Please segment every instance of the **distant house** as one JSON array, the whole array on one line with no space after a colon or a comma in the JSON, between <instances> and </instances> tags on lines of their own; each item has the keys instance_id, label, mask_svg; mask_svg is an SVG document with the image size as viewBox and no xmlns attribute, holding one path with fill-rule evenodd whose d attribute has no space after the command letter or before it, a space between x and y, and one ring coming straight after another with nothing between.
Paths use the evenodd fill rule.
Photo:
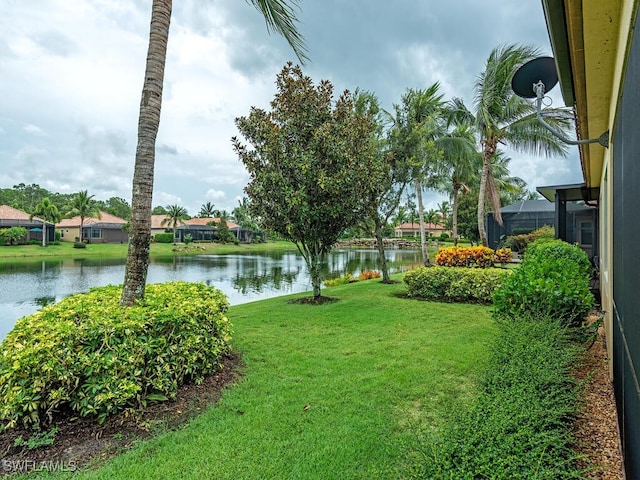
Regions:
<instances>
[{"instance_id":1,"label":"distant house","mask_svg":"<svg viewBox=\"0 0 640 480\"><path fill-rule=\"evenodd\" d=\"M128 234L124 227L127 223L126 220L103 211L100 211L100 218L86 217L82 226L83 232L82 238L89 243L128 243ZM81 216L61 220L56 226L60 232L62 241L73 242L81 239L80 230Z\"/></svg>"},{"instance_id":2,"label":"distant house","mask_svg":"<svg viewBox=\"0 0 640 480\"><path fill-rule=\"evenodd\" d=\"M495 219L492 211L486 215L486 223L488 242L488 246L494 249L498 247L501 241L508 236L527 233L531 232L546 225L554 227L558 233L556 218L556 206L546 199L520 201L500 209L504 225L499 225ZM566 222L564 233L560 237L570 243L578 243L590 257L593 253L595 235L594 230L597 218L597 210L593 207L573 202L566 204Z\"/></svg>"},{"instance_id":3,"label":"distant house","mask_svg":"<svg viewBox=\"0 0 640 480\"><path fill-rule=\"evenodd\" d=\"M26 228L28 232L25 241L36 240L41 241L43 233L43 220L35 216L29 220L29 214L21 210L5 205L0 205L0 229L15 227L22 227ZM47 242L51 242L55 241L55 226L53 223L45 222L46 227L45 232Z\"/></svg>"},{"instance_id":4,"label":"distant house","mask_svg":"<svg viewBox=\"0 0 640 480\"><path fill-rule=\"evenodd\" d=\"M182 224L178 223L176 231L176 242L184 242L185 235L191 235L191 239L195 241L212 241L216 239L216 235L217 229L215 225L220 222L220 218L207 217L201 218L198 217L187 220ZM152 235L159 233L171 233L173 229L171 221L162 222L168 217L165 215L152 215L151 230ZM253 236L253 232L227 220L227 225L231 233L240 241L249 242Z\"/></svg>"},{"instance_id":5,"label":"distant house","mask_svg":"<svg viewBox=\"0 0 640 480\"><path fill-rule=\"evenodd\" d=\"M395 237L401 238L402 237L420 237L420 223L404 223L394 228ZM433 236L438 238L443 232L451 236L451 232L441 225L437 225L432 223L425 223L425 233L427 237Z\"/></svg>"}]
</instances>

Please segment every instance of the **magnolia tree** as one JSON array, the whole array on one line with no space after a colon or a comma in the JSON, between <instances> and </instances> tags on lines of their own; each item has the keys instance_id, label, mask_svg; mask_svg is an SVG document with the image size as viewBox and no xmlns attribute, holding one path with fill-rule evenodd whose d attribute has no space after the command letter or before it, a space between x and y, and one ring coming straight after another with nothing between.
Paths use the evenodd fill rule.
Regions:
<instances>
[{"instance_id":1,"label":"magnolia tree","mask_svg":"<svg viewBox=\"0 0 640 480\"><path fill-rule=\"evenodd\" d=\"M236 138L232 138L234 149L250 174L250 181L245 190L249 198L251 211L266 226L294 243L305 260L312 280L314 301L321 300L321 268L327 254L343 232L358 221L365 210L382 168L380 156L375 154L373 135L376 126L370 115L359 113L354 106L352 97L347 90L334 102L332 84L325 80L315 86L310 77L304 76L300 68L289 63L283 69L276 79L277 91L269 112L252 106L248 116L237 118L235 124L250 146L244 145Z\"/></svg>"}]
</instances>

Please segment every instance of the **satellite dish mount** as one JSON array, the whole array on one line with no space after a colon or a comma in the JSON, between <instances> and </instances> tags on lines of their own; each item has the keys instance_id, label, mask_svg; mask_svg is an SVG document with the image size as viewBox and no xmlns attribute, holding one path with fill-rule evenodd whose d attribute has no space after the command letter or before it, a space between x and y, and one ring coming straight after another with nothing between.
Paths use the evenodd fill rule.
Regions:
<instances>
[{"instance_id":1,"label":"satellite dish mount","mask_svg":"<svg viewBox=\"0 0 640 480\"><path fill-rule=\"evenodd\" d=\"M553 88L558 81L558 78L553 57L541 57L531 60L520 67L513 77L512 82L512 88L515 94L524 98L535 98L536 102L537 120L541 125L555 136L565 143L572 145L581 145L594 143L598 143L605 147L609 147L609 131L603 133L600 137L592 139L572 140L565 137L544 120L542 113L542 105L545 93Z\"/></svg>"}]
</instances>

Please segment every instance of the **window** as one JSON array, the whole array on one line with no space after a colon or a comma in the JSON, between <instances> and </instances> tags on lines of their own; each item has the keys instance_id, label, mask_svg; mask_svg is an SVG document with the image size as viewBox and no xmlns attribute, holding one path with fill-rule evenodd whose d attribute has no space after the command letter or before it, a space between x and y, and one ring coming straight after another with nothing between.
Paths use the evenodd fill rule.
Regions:
<instances>
[{"instance_id":1,"label":"window","mask_svg":"<svg viewBox=\"0 0 640 480\"><path fill-rule=\"evenodd\" d=\"M579 241L581 245L593 245L593 221L579 221Z\"/></svg>"},{"instance_id":2,"label":"window","mask_svg":"<svg viewBox=\"0 0 640 480\"><path fill-rule=\"evenodd\" d=\"M91 238L95 238L97 239L102 238L102 233L101 229L91 229Z\"/></svg>"}]
</instances>

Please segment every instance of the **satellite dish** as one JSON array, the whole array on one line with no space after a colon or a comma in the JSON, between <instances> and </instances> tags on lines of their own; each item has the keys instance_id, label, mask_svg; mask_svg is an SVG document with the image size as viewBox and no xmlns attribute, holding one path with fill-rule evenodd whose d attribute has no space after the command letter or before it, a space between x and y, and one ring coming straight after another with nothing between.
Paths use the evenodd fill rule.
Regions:
<instances>
[{"instance_id":1,"label":"satellite dish","mask_svg":"<svg viewBox=\"0 0 640 480\"><path fill-rule=\"evenodd\" d=\"M528 62L522 65L514 75L511 83L512 89L516 95L526 98L536 98L537 93L533 86L541 81L544 86L544 92L549 91L558 83L558 76L554 58L550 57L539 57Z\"/></svg>"}]
</instances>

